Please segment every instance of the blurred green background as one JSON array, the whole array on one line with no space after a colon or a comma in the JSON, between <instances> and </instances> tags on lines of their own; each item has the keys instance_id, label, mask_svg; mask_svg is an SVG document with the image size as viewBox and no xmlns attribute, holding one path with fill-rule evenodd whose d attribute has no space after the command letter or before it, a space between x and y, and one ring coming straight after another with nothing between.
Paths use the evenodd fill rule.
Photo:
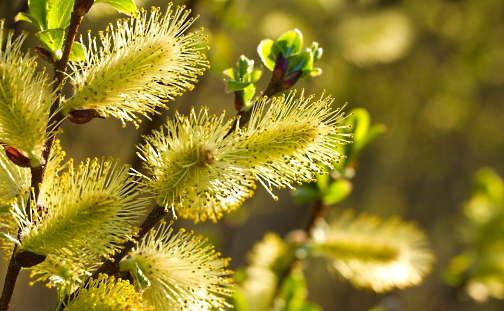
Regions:
<instances>
[{"instance_id":1,"label":"blurred green background","mask_svg":"<svg viewBox=\"0 0 504 311\"><path fill-rule=\"evenodd\" d=\"M352 288L347 282L331 277L323 260L316 259L306 262L310 300L319 304L327 311L347 311L368 310L379 304L393 310L421 310L503 310L504 302L494 299L476 303L462 290L446 284L442 276L452 258L464 248L458 228L463 219L462 208L471 195L475 173L480 167L487 166L504 176L504 1L486 0L353 0L193 0L174 4L186 4L201 16L194 24L209 34L211 68L200 80L195 89L175 100L154 127L177 109L187 114L191 106L208 106L215 114L227 109L229 117L233 116L233 95L225 93L222 70L234 66L241 53L261 63L255 48L263 38L275 39L287 30L298 28L304 34L305 46L316 40L325 51L317 66L324 70L321 76L302 80L296 87L318 96L324 89L336 99L335 104L349 103L349 108L363 107L369 111L374 122L385 124L389 130L363 151L358 163L352 195L337 206L387 217L396 215L415 221L426 231L437 259L433 271L420 286L381 295ZM276 203L262 188L242 207L217 224L207 223L194 227L194 231L210 237L224 255L232 258L231 269L245 265L245 253L269 230L283 236L293 229L303 228L308 219L309 205L293 205L288 191L274 191L281 199ZM108 119L77 126L65 122L60 138L68 156L80 160L90 157L115 156L128 163L137 161L133 145L140 141L139 135L150 131L146 119L138 131L130 124L123 130L120 121ZM26 289L26 272L18 284L11 310L51 310L55 304L56 294L40 285ZM103 30L109 22L122 16L101 4L94 7L81 26L81 32ZM15 24L11 18L23 5L23 1L1 0L0 15L10 26L35 32L28 24ZM142 1L138 5L148 8L153 5L166 8L166 1ZM265 71L257 89L264 90L269 80L269 73ZM33 37L25 46L32 50L38 44ZM193 227L188 221L178 221L177 226Z\"/></svg>"}]
</instances>

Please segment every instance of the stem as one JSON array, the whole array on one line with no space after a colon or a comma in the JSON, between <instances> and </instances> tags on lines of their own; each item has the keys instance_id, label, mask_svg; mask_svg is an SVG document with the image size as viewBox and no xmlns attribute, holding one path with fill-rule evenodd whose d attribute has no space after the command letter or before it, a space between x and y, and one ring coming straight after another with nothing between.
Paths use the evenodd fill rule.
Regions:
<instances>
[{"instance_id":1,"label":"stem","mask_svg":"<svg viewBox=\"0 0 504 311\"><path fill-rule=\"evenodd\" d=\"M156 204L145 220L141 225L138 233L133 240L126 241L121 247L121 251L114 254L114 256L104 261L100 267L82 284L80 288L86 285L89 280L98 278L99 274L113 275L119 272L119 263L131 250L138 242L144 238L146 234L164 218L171 210L163 207ZM79 289L77 290L65 298L64 301L72 301L78 293ZM61 310L65 308L63 306Z\"/></svg>"},{"instance_id":2,"label":"stem","mask_svg":"<svg viewBox=\"0 0 504 311\"><path fill-rule=\"evenodd\" d=\"M83 16L78 16L72 12L70 25L66 37L62 58L54 64L55 75L54 79L55 81L53 89L57 91L58 97L51 107L50 112L51 117L49 121L47 131L53 133L58 130L64 117L61 113L55 113L59 108L61 100L61 91L63 83L63 78L67 68L69 58L73 43ZM14 247L8 267L0 300L0 311L8 311L16 283L21 268L16 262L15 258L17 247ZM33 187L34 200L37 202L40 191L40 186L43 180L45 173L46 166L45 164L38 168L31 168L31 187ZM46 141L43 156L46 164L55 140L55 133ZM26 207L27 215L30 215L30 202ZM18 235L18 239L21 243L21 238L20 234L21 228L19 228ZM78 4L82 4L77 0L73 10L75 11Z\"/></svg>"},{"instance_id":3,"label":"stem","mask_svg":"<svg viewBox=\"0 0 504 311\"><path fill-rule=\"evenodd\" d=\"M307 235L307 239L312 238L312 232L314 228L316 223L319 219L323 219L325 217L327 210L327 206L320 200L316 200L312 205L310 218L304 230ZM292 261L288 264L286 269L279 275L277 282L277 286L274 296L273 294L273 299L270 304L270 306L273 306L274 301L279 294L282 285L292 270L297 264L299 260L296 256L292 256Z\"/></svg>"},{"instance_id":4,"label":"stem","mask_svg":"<svg viewBox=\"0 0 504 311\"><path fill-rule=\"evenodd\" d=\"M118 265L121 260L125 257L138 242L144 238L146 234L166 216L171 210L158 205L156 204L145 220L141 225L137 236L134 237L134 240L129 240L125 242L122 246L121 251L116 253L114 256L106 260L93 274L90 278L97 278L100 273L111 275L118 272Z\"/></svg>"},{"instance_id":5,"label":"stem","mask_svg":"<svg viewBox=\"0 0 504 311\"><path fill-rule=\"evenodd\" d=\"M275 95L292 87L298 80L301 74L300 70L295 72L285 81L285 71L287 68L288 64L287 60L283 58L279 54L276 65L269 83L266 89L261 96L265 96L268 100ZM253 106L246 108L242 98L241 91L235 91L235 99L234 106L238 111L236 119L234 120L230 129L225 137L229 136L237 126L241 128L245 127L248 123L252 114Z\"/></svg>"},{"instance_id":6,"label":"stem","mask_svg":"<svg viewBox=\"0 0 504 311\"><path fill-rule=\"evenodd\" d=\"M10 303L14 289L17 278L21 269L21 268L16 262L14 257L16 252L17 246L15 246L10 260L6 275L3 289L2 294L0 298L0 311L6 311L9 309Z\"/></svg>"},{"instance_id":7,"label":"stem","mask_svg":"<svg viewBox=\"0 0 504 311\"><path fill-rule=\"evenodd\" d=\"M311 211L311 216L309 221L305 228L305 231L309 237L311 237L312 231L317 221L324 218L327 212L327 205L326 205L320 200L318 200L314 202L313 203Z\"/></svg>"}]
</instances>

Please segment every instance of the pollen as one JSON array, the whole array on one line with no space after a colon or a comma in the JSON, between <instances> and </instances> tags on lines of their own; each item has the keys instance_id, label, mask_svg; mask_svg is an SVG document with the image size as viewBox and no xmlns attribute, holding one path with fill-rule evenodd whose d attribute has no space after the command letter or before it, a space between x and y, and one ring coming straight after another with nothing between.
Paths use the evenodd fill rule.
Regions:
<instances>
[{"instance_id":1,"label":"pollen","mask_svg":"<svg viewBox=\"0 0 504 311\"><path fill-rule=\"evenodd\" d=\"M238 158L233 155L235 147L225 137L232 121L224 122L224 113L219 116L209 115L208 108L204 107L197 114L193 107L188 118L176 112L174 119L168 121L162 129L145 138L146 144L139 146L141 158L145 159L144 164L154 178L147 180L148 186L152 188L158 204L166 207L173 206L177 215L186 218L192 219L196 222L208 220L216 221L226 213L239 207L246 198L250 197L253 193L255 178L245 166L235 164Z\"/></svg>"},{"instance_id":2,"label":"pollen","mask_svg":"<svg viewBox=\"0 0 504 311\"><path fill-rule=\"evenodd\" d=\"M161 13L159 8L154 8L149 12L142 9L138 16L127 20L119 20L115 25L109 25L105 33L100 32L98 41L88 33L88 43L80 42L87 47L86 60L71 62L70 66L74 72L69 78L74 88L74 95L64 102L63 114L67 115L74 109L96 109L102 116L112 116L124 122L129 121L138 127L139 121L137 115L147 116L156 113L156 108L166 108L166 102L193 88L198 76L202 74L209 64L200 50L206 49L201 45L208 40L199 31L183 34L195 20L182 7L172 12L169 6L166 14Z\"/></svg>"},{"instance_id":3,"label":"pollen","mask_svg":"<svg viewBox=\"0 0 504 311\"><path fill-rule=\"evenodd\" d=\"M230 258L220 258L221 254L215 251L213 245L208 244L207 240L191 231L179 230L176 234L169 225L161 225L158 231L151 231L120 265L121 270L127 270L127 267L139 267L143 274L149 276L150 285L144 288L143 295L146 305L151 305L160 310L221 310L231 307L223 298L233 296L233 280L230 276L233 272L226 269L229 263Z\"/></svg>"}]
</instances>

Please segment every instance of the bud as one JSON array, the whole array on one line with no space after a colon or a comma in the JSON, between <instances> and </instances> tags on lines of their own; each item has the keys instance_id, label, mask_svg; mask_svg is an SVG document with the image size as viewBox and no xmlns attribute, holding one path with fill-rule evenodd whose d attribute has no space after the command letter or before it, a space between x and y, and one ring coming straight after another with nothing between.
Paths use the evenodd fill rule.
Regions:
<instances>
[{"instance_id":1,"label":"bud","mask_svg":"<svg viewBox=\"0 0 504 311\"><path fill-rule=\"evenodd\" d=\"M53 62L53 57L52 53L48 50L41 46L37 46L36 48L35 46L35 51L47 62L52 64Z\"/></svg>"},{"instance_id":2,"label":"bud","mask_svg":"<svg viewBox=\"0 0 504 311\"><path fill-rule=\"evenodd\" d=\"M166 102L183 93L183 91L192 89L198 75L202 75L209 65L201 51L206 48L200 46L208 39L197 31L184 34L183 32L193 23L194 18L188 18L190 11L179 8L173 12L169 6L167 14L160 13L158 8L153 8L150 13L144 10L131 19L118 21L115 28L111 24L107 31L99 33L99 41L88 34L85 59L81 61L72 61L68 63L74 72L71 80L76 92L67 100L62 103L62 113L69 118L72 110L96 110L100 116L106 117L111 116L119 119L124 123L131 120L138 128L138 114L146 116L156 113L156 108L166 108Z\"/></svg>"},{"instance_id":3,"label":"bud","mask_svg":"<svg viewBox=\"0 0 504 311\"><path fill-rule=\"evenodd\" d=\"M184 218L193 219L197 222L208 220L216 221L223 216L225 212L229 212L239 207L245 199L251 196L255 188L254 177L245 166L236 163L240 157L235 155L235 147L229 140L233 140L231 136L224 138L228 132L232 121L224 122L224 113L219 116L209 115L207 108L202 108L197 115L193 107L189 117L181 115L177 112L174 119L169 120L161 130L153 131L152 135L145 137L146 144L139 146L139 156L145 161L144 165L153 177L144 181L155 195L156 203L167 208L173 207L176 213Z\"/></svg>"},{"instance_id":4,"label":"bud","mask_svg":"<svg viewBox=\"0 0 504 311\"><path fill-rule=\"evenodd\" d=\"M89 10L94 3L94 0L76 0L74 6L73 14L74 14L79 17L83 17Z\"/></svg>"},{"instance_id":5,"label":"bud","mask_svg":"<svg viewBox=\"0 0 504 311\"><path fill-rule=\"evenodd\" d=\"M30 159L22 154L20 151L13 147L7 146L4 149L7 156L13 163L21 167L30 167Z\"/></svg>"},{"instance_id":6,"label":"bud","mask_svg":"<svg viewBox=\"0 0 504 311\"><path fill-rule=\"evenodd\" d=\"M434 257L428 246L426 235L413 224L403 222L397 218L383 220L377 217L363 214L356 217L353 211L347 210L336 217L325 230L325 234L319 234L313 246L315 252L331 260L337 272L357 287L362 288L370 288L377 292L385 292L397 288L403 288L419 284L425 276L431 269Z\"/></svg>"},{"instance_id":7,"label":"bud","mask_svg":"<svg viewBox=\"0 0 504 311\"><path fill-rule=\"evenodd\" d=\"M89 122L93 119L95 118L99 118L103 119L106 118L102 116L97 110L93 109L71 109L69 112L68 118L72 123L77 124L84 124Z\"/></svg>"},{"instance_id":8,"label":"bud","mask_svg":"<svg viewBox=\"0 0 504 311\"><path fill-rule=\"evenodd\" d=\"M142 280L136 279L136 286L141 282L150 284L144 287L143 292L144 305L155 306L155 310L223 310L231 307L226 301L224 297L233 295L232 285L233 279L229 275L233 272L224 268L229 264L229 258L221 258L221 254L215 251L213 246L208 244L206 240L192 232L186 232L182 229L175 234L170 226L165 224L160 227L158 232L152 231L135 247L127 258L121 262L120 267L128 269L135 266L134 276L142 275ZM135 272L139 267L141 274Z\"/></svg>"},{"instance_id":9,"label":"bud","mask_svg":"<svg viewBox=\"0 0 504 311\"><path fill-rule=\"evenodd\" d=\"M11 31L5 37L0 35L0 88L1 92L0 99L0 140L3 144L13 148L8 153L9 157L16 163L22 166L39 167L44 164L43 152L45 143L54 133L48 130L48 122L50 118L50 108L56 97L56 93L52 91L45 72L36 72L37 66L36 58L23 53L21 48L26 37L25 33L13 40L13 32ZM0 21L0 33L4 32L4 21Z\"/></svg>"},{"instance_id":10,"label":"bud","mask_svg":"<svg viewBox=\"0 0 504 311\"><path fill-rule=\"evenodd\" d=\"M23 268L27 268L32 267L41 263L46 259L46 255L40 255L30 251L24 251L22 252L16 253L15 258L16 263L21 267Z\"/></svg>"},{"instance_id":11,"label":"bud","mask_svg":"<svg viewBox=\"0 0 504 311\"><path fill-rule=\"evenodd\" d=\"M102 274L100 274L98 278L90 280L87 285L79 290L75 299L66 304L65 310L70 311L112 310L128 310L143 311L152 310L152 308L142 306L142 293L136 293L134 286L129 284L129 282Z\"/></svg>"}]
</instances>

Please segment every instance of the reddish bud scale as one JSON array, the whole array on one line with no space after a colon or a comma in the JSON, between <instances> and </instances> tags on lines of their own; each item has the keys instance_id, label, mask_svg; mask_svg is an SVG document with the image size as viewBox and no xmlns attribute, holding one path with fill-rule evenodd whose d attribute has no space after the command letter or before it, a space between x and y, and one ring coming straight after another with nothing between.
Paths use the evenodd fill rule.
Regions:
<instances>
[{"instance_id":1,"label":"reddish bud scale","mask_svg":"<svg viewBox=\"0 0 504 311\"><path fill-rule=\"evenodd\" d=\"M69 111L68 119L73 123L76 124L84 124L89 122L93 119L96 118L100 118L104 119L104 118L97 110L93 109L73 109Z\"/></svg>"},{"instance_id":2,"label":"reddish bud scale","mask_svg":"<svg viewBox=\"0 0 504 311\"><path fill-rule=\"evenodd\" d=\"M275 65L273 72L273 77L277 79L283 79L287 71L289 65L289 61L285 58L283 57L281 53L280 52L276 60Z\"/></svg>"},{"instance_id":3,"label":"reddish bud scale","mask_svg":"<svg viewBox=\"0 0 504 311\"><path fill-rule=\"evenodd\" d=\"M301 70L297 70L291 73L283 79L283 83L282 85L283 91L288 89L295 85L299 79L302 73L302 71Z\"/></svg>"},{"instance_id":4,"label":"reddish bud scale","mask_svg":"<svg viewBox=\"0 0 504 311\"><path fill-rule=\"evenodd\" d=\"M30 159L22 154L20 151L13 147L9 146L5 146L4 149L7 156L13 163L21 167L30 167Z\"/></svg>"},{"instance_id":5,"label":"reddish bud scale","mask_svg":"<svg viewBox=\"0 0 504 311\"><path fill-rule=\"evenodd\" d=\"M47 62L52 64L53 62L53 56L51 52L41 46L37 46L36 48L35 46L35 51Z\"/></svg>"},{"instance_id":6,"label":"reddish bud scale","mask_svg":"<svg viewBox=\"0 0 504 311\"><path fill-rule=\"evenodd\" d=\"M30 251L22 251L24 252L17 253L15 256L16 263L21 267L26 268L32 267L41 263L46 260L46 255L40 255Z\"/></svg>"},{"instance_id":7,"label":"reddish bud scale","mask_svg":"<svg viewBox=\"0 0 504 311\"><path fill-rule=\"evenodd\" d=\"M78 0L75 2L74 9L73 14L74 14L79 17L83 17L89 10L94 3L94 0Z\"/></svg>"}]
</instances>

